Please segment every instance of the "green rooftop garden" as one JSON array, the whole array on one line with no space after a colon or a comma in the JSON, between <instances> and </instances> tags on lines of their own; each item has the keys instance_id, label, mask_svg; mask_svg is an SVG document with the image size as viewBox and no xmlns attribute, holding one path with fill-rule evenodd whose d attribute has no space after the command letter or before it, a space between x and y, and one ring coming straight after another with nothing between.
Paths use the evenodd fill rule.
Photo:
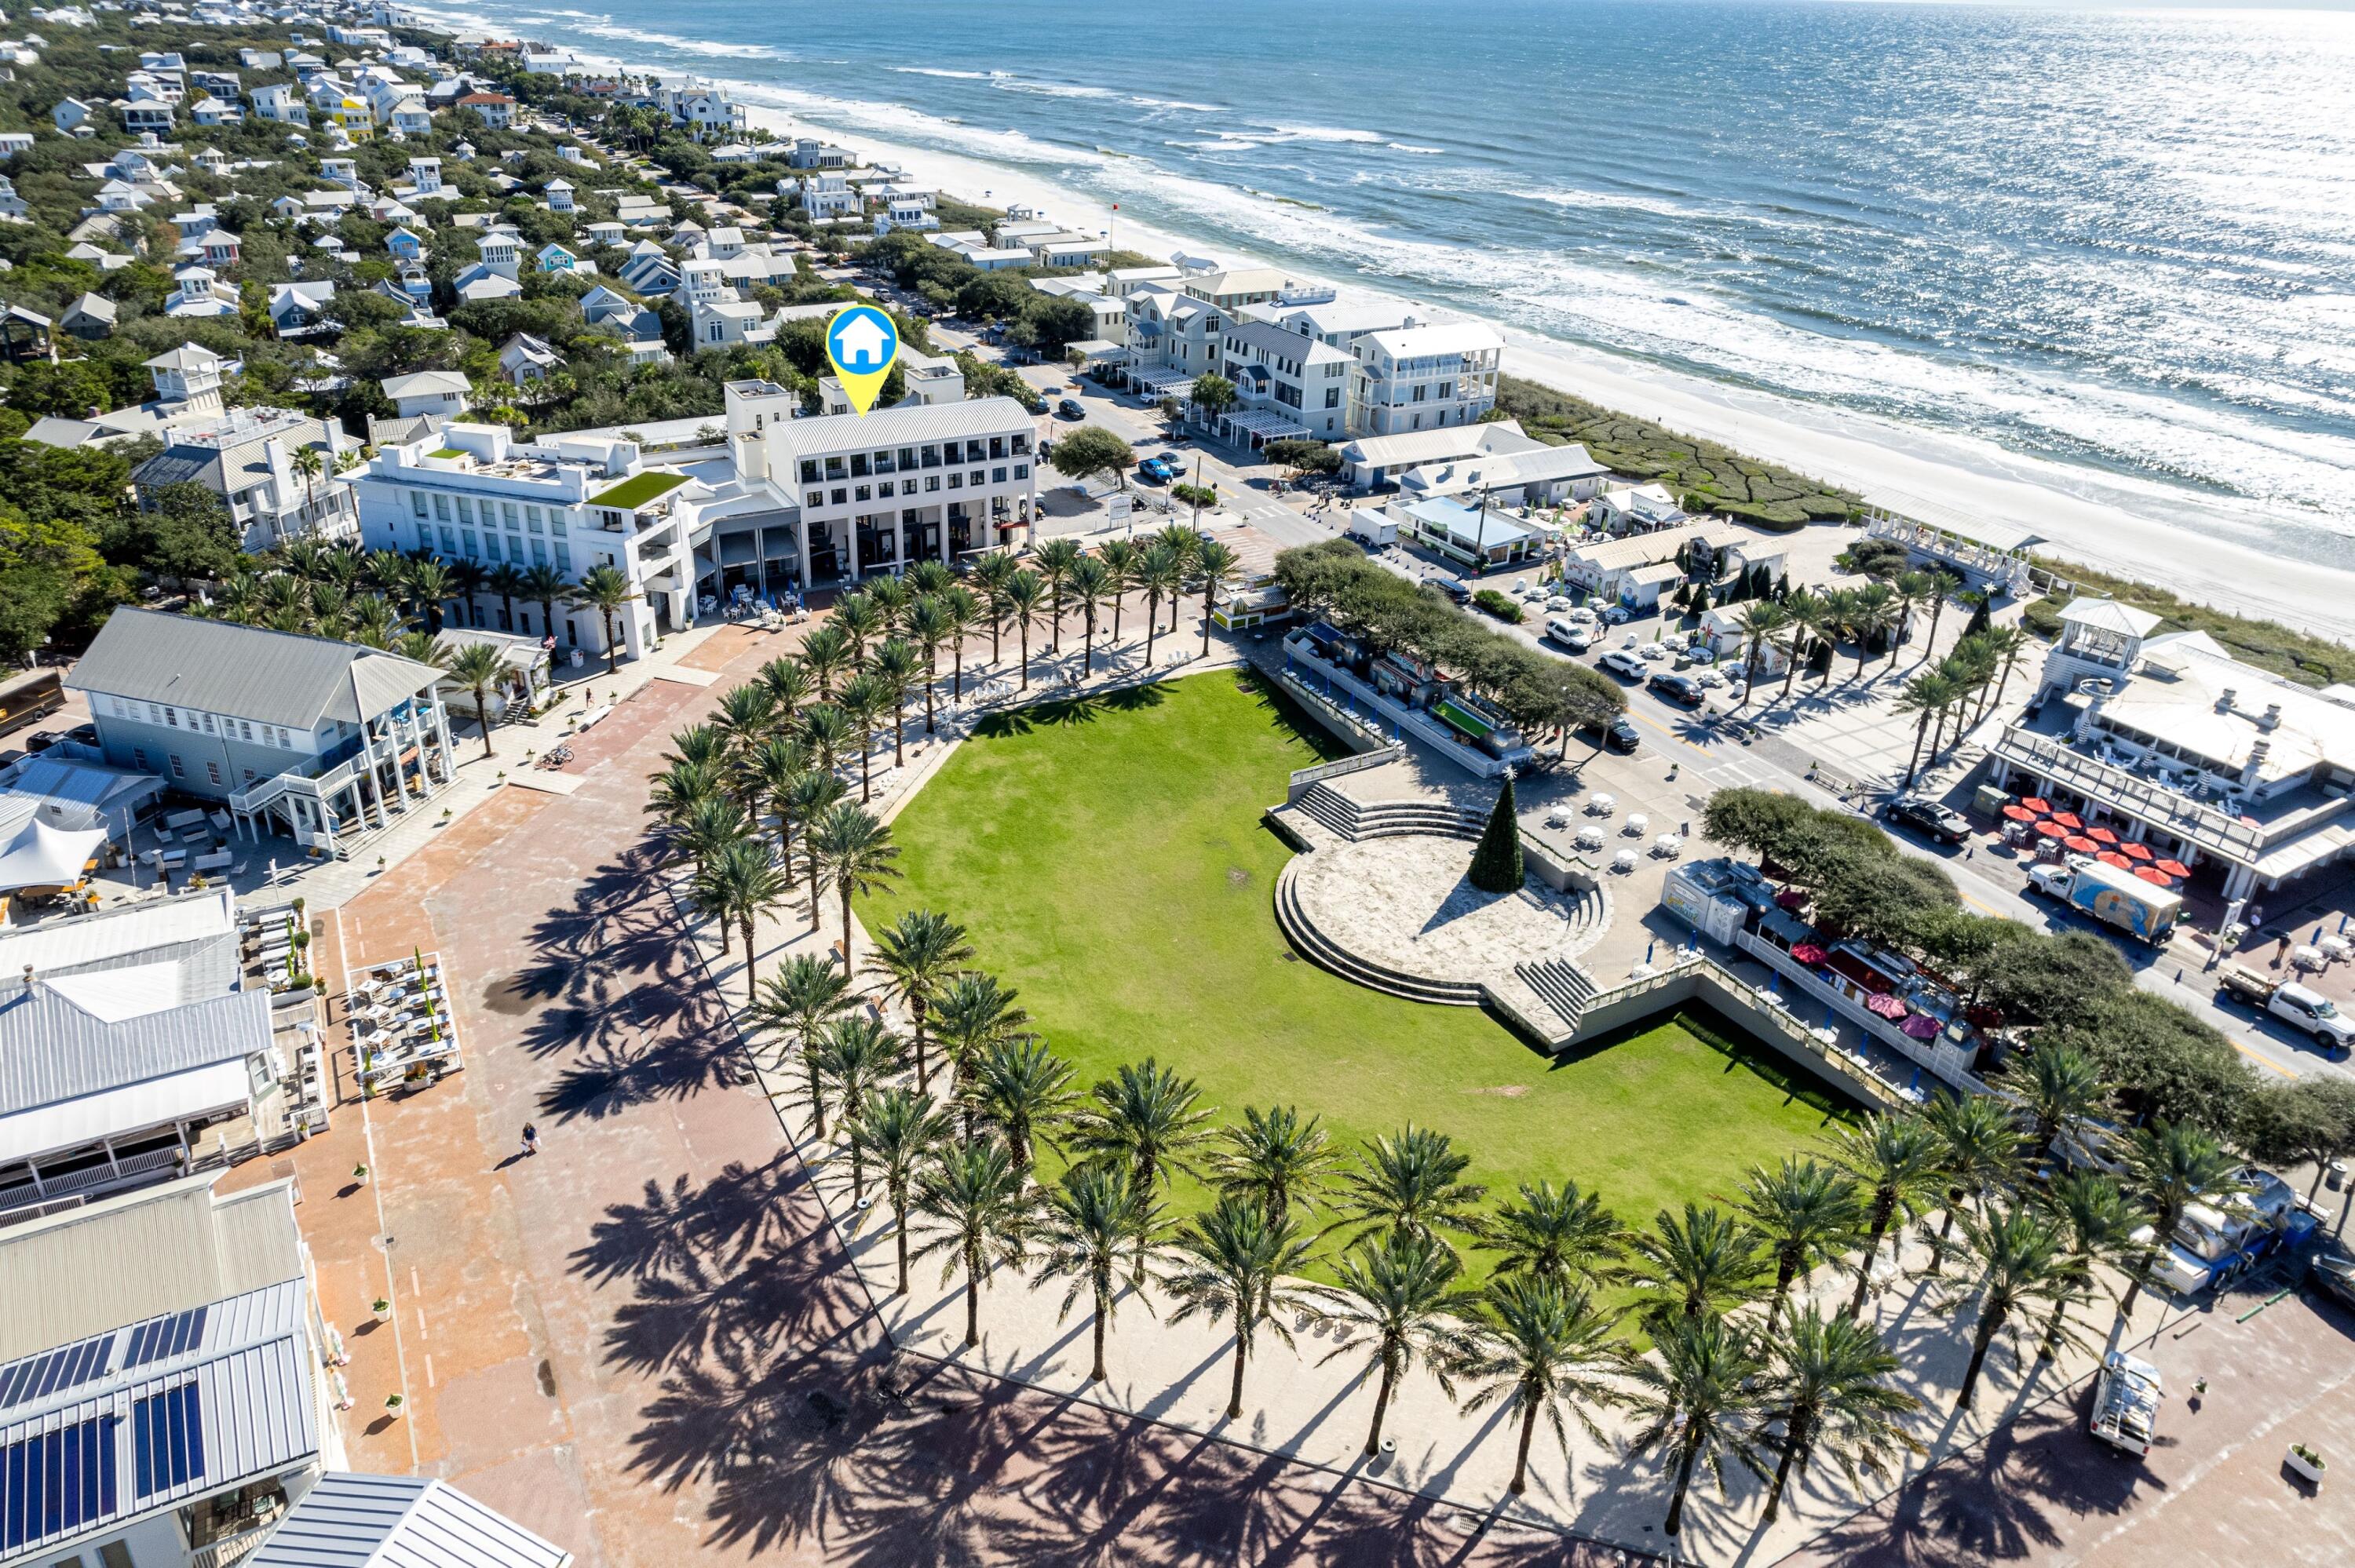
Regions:
<instances>
[{"instance_id":1,"label":"green rooftop garden","mask_svg":"<svg viewBox=\"0 0 2355 1568\"><path fill-rule=\"evenodd\" d=\"M687 482L685 474L647 470L590 499L589 506L622 510L634 510L667 493Z\"/></svg>"}]
</instances>

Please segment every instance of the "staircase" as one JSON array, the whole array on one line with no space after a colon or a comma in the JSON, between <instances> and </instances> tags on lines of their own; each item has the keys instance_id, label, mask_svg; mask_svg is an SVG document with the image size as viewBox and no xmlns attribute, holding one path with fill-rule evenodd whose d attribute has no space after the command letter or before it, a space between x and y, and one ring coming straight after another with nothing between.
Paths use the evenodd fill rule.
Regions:
<instances>
[{"instance_id":1,"label":"staircase","mask_svg":"<svg viewBox=\"0 0 2355 1568\"><path fill-rule=\"evenodd\" d=\"M1597 990L1591 977L1579 966L1567 959L1548 959L1515 964L1515 974L1561 1018L1571 1032L1575 1032L1585 1006L1593 999Z\"/></svg>"},{"instance_id":2,"label":"staircase","mask_svg":"<svg viewBox=\"0 0 2355 1568\"><path fill-rule=\"evenodd\" d=\"M1407 1000L1440 1005L1477 1006L1482 1001L1482 987L1476 982L1442 980L1408 974L1345 951L1320 933L1298 899L1295 882L1302 863L1295 858L1278 876L1274 897L1275 915L1280 927L1301 956L1335 974L1372 990Z\"/></svg>"},{"instance_id":3,"label":"staircase","mask_svg":"<svg viewBox=\"0 0 2355 1568\"><path fill-rule=\"evenodd\" d=\"M1459 808L1443 800L1400 800L1362 802L1319 781L1284 809L1300 812L1348 842L1416 834L1477 840L1486 824L1486 814Z\"/></svg>"}]
</instances>

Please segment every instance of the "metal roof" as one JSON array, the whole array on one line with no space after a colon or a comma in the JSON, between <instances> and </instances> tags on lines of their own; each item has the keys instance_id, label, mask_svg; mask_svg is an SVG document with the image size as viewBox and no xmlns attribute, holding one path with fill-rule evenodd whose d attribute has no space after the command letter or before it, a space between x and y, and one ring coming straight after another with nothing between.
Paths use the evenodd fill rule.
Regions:
<instances>
[{"instance_id":1,"label":"metal roof","mask_svg":"<svg viewBox=\"0 0 2355 1568\"><path fill-rule=\"evenodd\" d=\"M424 1477L331 1472L323 1476L247 1563L249 1568L566 1568L573 1555L530 1532L444 1481Z\"/></svg>"},{"instance_id":2,"label":"metal roof","mask_svg":"<svg viewBox=\"0 0 2355 1568\"><path fill-rule=\"evenodd\" d=\"M126 608L116 609L66 681L74 689L186 707L311 732L325 718L356 723L363 715L354 697L357 681L369 717L388 711L410 695L432 688L439 672L411 660L334 641L165 612Z\"/></svg>"},{"instance_id":3,"label":"metal roof","mask_svg":"<svg viewBox=\"0 0 2355 1568\"><path fill-rule=\"evenodd\" d=\"M803 457L1017 433L1030 434L1034 427L1030 415L1012 397L992 397L932 405L875 409L868 415L845 414L800 418L770 425L768 431L773 461L788 461Z\"/></svg>"},{"instance_id":4,"label":"metal roof","mask_svg":"<svg viewBox=\"0 0 2355 1568\"><path fill-rule=\"evenodd\" d=\"M238 991L133 1018L109 1021L38 979L29 987L19 978L0 982L0 1118L266 1053L272 1040L270 996L268 991Z\"/></svg>"}]
</instances>

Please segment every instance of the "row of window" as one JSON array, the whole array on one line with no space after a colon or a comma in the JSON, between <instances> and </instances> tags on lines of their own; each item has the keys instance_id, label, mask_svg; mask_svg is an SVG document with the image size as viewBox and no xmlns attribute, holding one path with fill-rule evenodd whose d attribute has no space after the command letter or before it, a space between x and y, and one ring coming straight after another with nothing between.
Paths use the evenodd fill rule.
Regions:
<instances>
[{"instance_id":1,"label":"row of window","mask_svg":"<svg viewBox=\"0 0 2355 1568\"><path fill-rule=\"evenodd\" d=\"M569 574L573 569L569 545L561 540L551 542L540 537L505 536L486 530L478 535L476 529L440 524L434 524L420 521L416 525L420 546L446 556L517 565L547 566L552 557L557 569Z\"/></svg>"},{"instance_id":2,"label":"row of window","mask_svg":"<svg viewBox=\"0 0 2355 1568\"><path fill-rule=\"evenodd\" d=\"M1030 439L1026 433L931 445L864 452L801 460L802 482L811 483L839 479L867 477L960 463L975 463L1028 454Z\"/></svg>"},{"instance_id":3,"label":"row of window","mask_svg":"<svg viewBox=\"0 0 2355 1568\"><path fill-rule=\"evenodd\" d=\"M805 506L813 510L831 504L837 506L893 497L892 482L887 480L877 485L861 484L850 487L836 487L830 491L810 490L805 494ZM1009 468L1002 466L988 471L974 470L969 475L962 471L946 474L946 490L956 491L968 487L980 488L986 482L1008 483ZM920 494L917 480L911 478L900 481L897 493L903 497ZM922 493L939 493L943 488L943 475L925 476ZM1020 463L1011 465L1011 476L1015 482L1028 479L1029 464Z\"/></svg>"},{"instance_id":4,"label":"row of window","mask_svg":"<svg viewBox=\"0 0 2355 1568\"><path fill-rule=\"evenodd\" d=\"M486 499L479 502L480 521L485 529L503 524L506 530L565 536L567 531L566 508ZM477 521L477 503L469 496L410 490L411 514L420 521L430 516L436 522L447 523L453 519L466 524Z\"/></svg>"},{"instance_id":5,"label":"row of window","mask_svg":"<svg viewBox=\"0 0 2355 1568\"><path fill-rule=\"evenodd\" d=\"M104 696L101 711L112 715L161 727L184 728L194 733L289 750L297 749L296 734L281 726L164 705Z\"/></svg>"}]
</instances>

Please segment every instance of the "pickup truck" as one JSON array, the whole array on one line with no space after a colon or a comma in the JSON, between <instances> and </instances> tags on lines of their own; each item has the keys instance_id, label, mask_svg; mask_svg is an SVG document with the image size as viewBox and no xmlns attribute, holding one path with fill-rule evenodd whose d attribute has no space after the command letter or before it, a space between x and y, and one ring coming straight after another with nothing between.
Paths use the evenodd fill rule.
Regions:
<instances>
[{"instance_id":1,"label":"pickup truck","mask_svg":"<svg viewBox=\"0 0 2355 1568\"><path fill-rule=\"evenodd\" d=\"M2096 1382L2093 1409L2089 1420L2090 1433L2097 1439L2137 1457L2147 1456L2163 1395L2162 1379L2158 1367L2117 1351L2107 1353Z\"/></svg>"},{"instance_id":2,"label":"pickup truck","mask_svg":"<svg viewBox=\"0 0 2355 1568\"><path fill-rule=\"evenodd\" d=\"M2275 1016L2308 1035L2333 1055L2345 1055L2355 1044L2355 1022L2340 1012L2333 1001L2295 981L2277 980L2258 971L2236 965L2225 967L2219 974L2219 991L2261 1012Z\"/></svg>"},{"instance_id":3,"label":"pickup truck","mask_svg":"<svg viewBox=\"0 0 2355 1568\"><path fill-rule=\"evenodd\" d=\"M2030 867L2027 892L2062 902L2153 947L2164 947L2170 938L2182 907L2178 895L2087 857L2073 857L2063 865L2035 864Z\"/></svg>"}]
</instances>

